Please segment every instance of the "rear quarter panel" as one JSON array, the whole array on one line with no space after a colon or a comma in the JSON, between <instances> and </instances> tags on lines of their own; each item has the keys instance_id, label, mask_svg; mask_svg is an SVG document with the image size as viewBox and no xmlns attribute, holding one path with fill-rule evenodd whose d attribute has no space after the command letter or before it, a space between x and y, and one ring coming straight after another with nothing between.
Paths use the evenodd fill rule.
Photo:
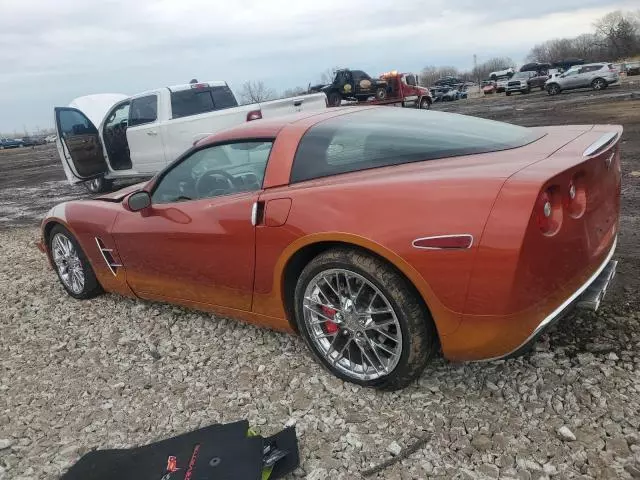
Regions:
<instances>
[{"instance_id":1,"label":"rear quarter panel","mask_svg":"<svg viewBox=\"0 0 640 480\"><path fill-rule=\"evenodd\" d=\"M387 259L406 275L415 285L427 303L442 335L454 331L460 320L466 296L467 285L477 246L462 250L426 250L413 248L412 241L421 237L451 234L470 234L479 240L496 195L504 181L504 170L486 164L487 155L479 155L473 158L440 160L346 174L267 190L261 197L269 214L269 201L288 197L293 201L285 224L277 228L258 226L256 233L257 249L255 287L253 310L258 313L279 317L284 316L282 286L283 272L288 260L298 250L309 244L327 241L337 241L365 248Z\"/></svg>"}]
</instances>

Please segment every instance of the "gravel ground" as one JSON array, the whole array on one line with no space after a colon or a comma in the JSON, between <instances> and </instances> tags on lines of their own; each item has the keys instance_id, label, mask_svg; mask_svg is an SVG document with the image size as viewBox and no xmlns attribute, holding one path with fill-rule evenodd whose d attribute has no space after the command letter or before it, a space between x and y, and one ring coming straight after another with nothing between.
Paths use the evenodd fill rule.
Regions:
<instances>
[{"instance_id":1,"label":"gravel ground","mask_svg":"<svg viewBox=\"0 0 640 480\"><path fill-rule=\"evenodd\" d=\"M417 384L397 393L382 393L343 383L314 364L299 338L175 307L104 295L92 301L74 301L63 291L43 257L32 245L38 230L25 228L0 232L4 261L0 267L0 303L3 307L0 386L0 470L8 478L55 478L82 454L93 448L124 447L147 443L215 422L226 422L246 418L268 435L290 423L297 424L303 463L297 474L311 479L352 478L428 434L431 438L424 448L379 474L378 478L531 478L631 478L640 476L640 373L638 315L618 315L609 303L599 315L587 315L566 321L548 337L537 343L534 353L514 360L474 364L452 364L440 359L428 368Z\"/></svg>"},{"instance_id":2,"label":"gravel ground","mask_svg":"<svg viewBox=\"0 0 640 480\"><path fill-rule=\"evenodd\" d=\"M295 422L300 440L302 465L295 475L315 480L360 478L360 473L388 459L403 455L403 450L428 437L426 446L370 478L403 479L426 478L510 478L514 479L567 478L640 478L640 274L640 238L639 232L640 180L631 173L640 170L640 110L636 101L616 100L586 110L579 105L562 109L563 102L574 102L577 96L563 95L555 104L539 94L480 102L463 102L443 108L526 124L616 122L625 124L623 151L623 220L618 253L620 273L598 314L579 314L560 323L525 356L503 362L456 364L437 359L415 384L400 392L382 393L344 383L321 369L311 358L299 338L176 307L107 295L85 302L73 300L62 289L46 261L33 246L38 234L34 223L56 199L87 194L64 184L51 149L35 150L36 154L2 152L0 166L0 245L3 261L0 265L0 366L0 479L55 479L84 453L95 448L118 448L144 444L210 424L246 418L267 435ZM43 178L53 183L38 187Z\"/></svg>"}]
</instances>

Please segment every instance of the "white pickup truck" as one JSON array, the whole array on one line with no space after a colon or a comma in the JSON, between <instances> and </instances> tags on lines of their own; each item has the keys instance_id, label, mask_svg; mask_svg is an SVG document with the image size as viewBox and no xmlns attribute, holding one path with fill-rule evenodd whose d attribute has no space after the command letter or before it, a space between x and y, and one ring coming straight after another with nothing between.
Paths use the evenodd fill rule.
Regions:
<instances>
[{"instance_id":1,"label":"white pickup truck","mask_svg":"<svg viewBox=\"0 0 640 480\"><path fill-rule=\"evenodd\" d=\"M218 82L194 83L157 89L132 96L117 94L102 94L85 96L73 100L69 107L55 107L56 143L67 179L73 184L84 182L89 191L96 193L109 189L113 179L145 177L155 174L205 136L245 122L308 110L326 109L326 97L324 93L313 94L241 106L226 83Z\"/></svg>"}]
</instances>

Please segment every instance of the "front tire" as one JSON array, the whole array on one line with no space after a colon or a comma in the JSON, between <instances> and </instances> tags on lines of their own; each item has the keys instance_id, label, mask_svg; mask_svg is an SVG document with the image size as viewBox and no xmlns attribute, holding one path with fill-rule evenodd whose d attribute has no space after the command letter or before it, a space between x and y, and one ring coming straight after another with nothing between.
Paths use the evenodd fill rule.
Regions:
<instances>
[{"instance_id":1,"label":"front tire","mask_svg":"<svg viewBox=\"0 0 640 480\"><path fill-rule=\"evenodd\" d=\"M336 106L340 106L341 104L342 99L341 95L337 92L332 92L328 94L328 100L329 106L335 107Z\"/></svg>"},{"instance_id":2,"label":"front tire","mask_svg":"<svg viewBox=\"0 0 640 480\"><path fill-rule=\"evenodd\" d=\"M112 188L112 181L106 179L102 176L100 176L88 181L84 183L85 188L91 193L95 194L102 193L108 191Z\"/></svg>"},{"instance_id":3,"label":"front tire","mask_svg":"<svg viewBox=\"0 0 640 480\"><path fill-rule=\"evenodd\" d=\"M320 254L303 269L295 289L295 316L298 328L308 346L320 364L341 379L364 386L388 390L397 390L408 385L419 376L430 359L435 355L438 342L435 326L427 309L412 285L401 275L384 261L354 249L336 248Z\"/></svg>"},{"instance_id":4,"label":"front tire","mask_svg":"<svg viewBox=\"0 0 640 480\"><path fill-rule=\"evenodd\" d=\"M422 109L427 109L427 110L431 108L431 102L428 97L423 97L420 102L419 108Z\"/></svg>"},{"instance_id":5,"label":"front tire","mask_svg":"<svg viewBox=\"0 0 640 480\"><path fill-rule=\"evenodd\" d=\"M79 244L71 232L61 225L57 225L50 231L48 250L52 263L60 281L69 295L77 299L88 299L96 296L103 291L87 258Z\"/></svg>"}]
</instances>

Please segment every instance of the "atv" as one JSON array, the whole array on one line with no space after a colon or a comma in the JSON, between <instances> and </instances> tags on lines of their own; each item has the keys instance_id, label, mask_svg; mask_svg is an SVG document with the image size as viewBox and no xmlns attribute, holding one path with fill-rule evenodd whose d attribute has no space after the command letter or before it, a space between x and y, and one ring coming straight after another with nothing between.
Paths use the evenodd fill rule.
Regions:
<instances>
[{"instance_id":1,"label":"atv","mask_svg":"<svg viewBox=\"0 0 640 480\"><path fill-rule=\"evenodd\" d=\"M372 78L365 72L358 70L341 69L336 71L334 79L332 83L328 85L311 87L316 91L321 91L325 93L327 97L329 106L339 106L343 100L355 100L361 102L373 97L377 100L381 101L387 99L388 85L386 81Z\"/></svg>"}]
</instances>

